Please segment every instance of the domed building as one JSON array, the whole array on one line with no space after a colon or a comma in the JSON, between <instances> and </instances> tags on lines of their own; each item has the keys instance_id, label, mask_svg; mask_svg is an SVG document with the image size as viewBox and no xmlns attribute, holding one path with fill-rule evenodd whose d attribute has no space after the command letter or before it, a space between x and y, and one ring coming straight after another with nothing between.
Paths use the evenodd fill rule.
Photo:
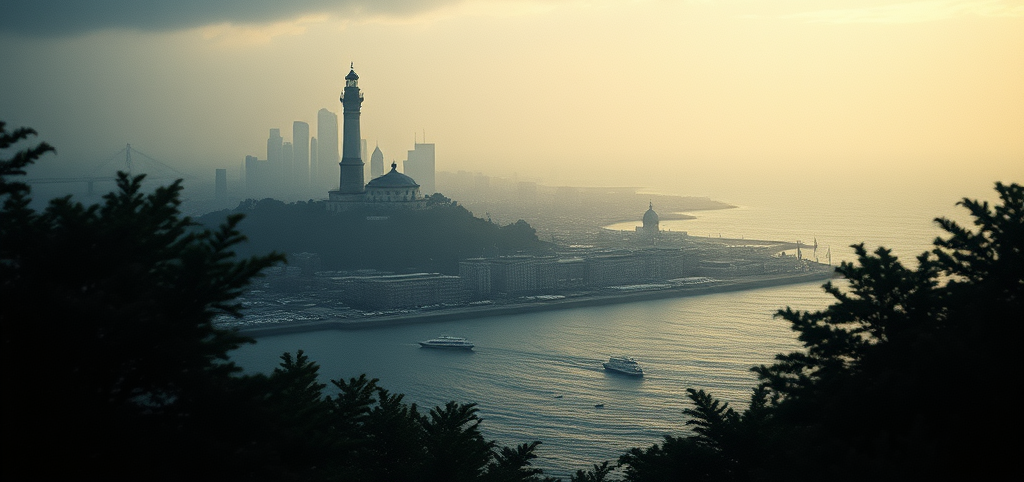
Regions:
<instances>
[{"instance_id":1,"label":"domed building","mask_svg":"<svg viewBox=\"0 0 1024 482\"><path fill-rule=\"evenodd\" d=\"M644 213L642 222L643 226L642 227L644 231L655 232L655 233L659 231L659 217L653 209L653 205L652 201L649 205L649 209Z\"/></svg>"},{"instance_id":2,"label":"domed building","mask_svg":"<svg viewBox=\"0 0 1024 482\"><path fill-rule=\"evenodd\" d=\"M660 231L659 226L659 217L653 209L653 203L649 203L649 208L643 215L641 227L636 227L636 231L642 240L652 242L654 241Z\"/></svg>"},{"instance_id":3,"label":"domed building","mask_svg":"<svg viewBox=\"0 0 1024 482\"><path fill-rule=\"evenodd\" d=\"M397 171L397 163L392 163L390 172L371 180L365 187L365 202L377 206L386 203L387 207L406 208L424 207L425 201L420 194L420 186L410 177Z\"/></svg>"}]
</instances>

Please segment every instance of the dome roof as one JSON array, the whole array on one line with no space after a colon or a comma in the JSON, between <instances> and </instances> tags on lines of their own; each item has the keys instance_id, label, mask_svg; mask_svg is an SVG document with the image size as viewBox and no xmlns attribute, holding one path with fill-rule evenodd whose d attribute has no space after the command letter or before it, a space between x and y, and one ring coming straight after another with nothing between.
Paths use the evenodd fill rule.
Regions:
<instances>
[{"instance_id":1,"label":"dome roof","mask_svg":"<svg viewBox=\"0 0 1024 482\"><path fill-rule=\"evenodd\" d=\"M347 80L358 80L358 75L353 71L355 70L350 70L349 74L344 78Z\"/></svg>"},{"instance_id":2,"label":"dome roof","mask_svg":"<svg viewBox=\"0 0 1024 482\"><path fill-rule=\"evenodd\" d=\"M657 214L653 209L653 204L651 203L648 210L644 213L643 218L643 223L645 226L653 224L659 224L659 218Z\"/></svg>"},{"instance_id":3,"label":"dome roof","mask_svg":"<svg viewBox=\"0 0 1024 482\"><path fill-rule=\"evenodd\" d=\"M401 173L397 172L395 163L393 163L391 171L370 181L366 186L367 189L374 188L404 188L419 187L419 185L410 177Z\"/></svg>"}]
</instances>

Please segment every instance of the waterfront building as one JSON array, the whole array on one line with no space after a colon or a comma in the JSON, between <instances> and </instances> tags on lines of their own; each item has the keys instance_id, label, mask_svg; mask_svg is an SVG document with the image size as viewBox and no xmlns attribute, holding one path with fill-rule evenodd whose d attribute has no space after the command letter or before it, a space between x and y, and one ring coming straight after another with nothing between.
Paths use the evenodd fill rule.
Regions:
<instances>
[{"instance_id":1,"label":"waterfront building","mask_svg":"<svg viewBox=\"0 0 1024 482\"><path fill-rule=\"evenodd\" d=\"M356 308L376 310L413 308L466 301L467 297L461 286L460 277L435 273L417 273L413 274L364 276L355 276L339 279L342 289L342 296L345 302Z\"/></svg>"},{"instance_id":2,"label":"waterfront building","mask_svg":"<svg viewBox=\"0 0 1024 482\"><path fill-rule=\"evenodd\" d=\"M590 289L652 282L692 276L699 271L691 254L677 248L651 248L642 250L602 252L570 257L520 255L491 258L470 258L459 263L459 273L463 287L473 299L488 299L495 295L514 296L529 294L540 294L579 289Z\"/></svg>"},{"instance_id":3,"label":"waterfront building","mask_svg":"<svg viewBox=\"0 0 1024 482\"><path fill-rule=\"evenodd\" d=\"M649 208L644 214L642 220L642 226L636 228L636 231L640 237L642 242L646 244L654 244L660 232L659 225L659 217L653 209L653 202L649 203Z\"/></svg>"},{"instance_id":4,"label":"waterfront building","mask_svg":"<svg viewBox=\"0 0 1024 482\"><path fill-rule=\"evenodd\" d=\"M459 275L463 289L474 299L480 300L490 298L492 293L491 282L491 266L490 261L484 258L471 258L459 262Z\"/></svg>"}]
</instances>

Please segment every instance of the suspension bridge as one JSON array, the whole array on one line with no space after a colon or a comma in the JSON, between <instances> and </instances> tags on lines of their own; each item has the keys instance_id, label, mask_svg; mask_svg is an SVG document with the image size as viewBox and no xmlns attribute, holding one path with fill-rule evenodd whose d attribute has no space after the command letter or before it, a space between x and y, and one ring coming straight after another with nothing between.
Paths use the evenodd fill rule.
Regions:
<instances>
[{"instance_id":1,"label":"suspension bridge","mask_svg":"<svg viewBox=\"0 0 1024 482\"><path fill-rule=\"evenodd\" d=\"M109 156L100 164L86 175L62 177L35 178L25 179L26 183L34 185L41 184L72 184L85 183L88 195L92 195L94 191L94 184L101 182L114 182L116 178L116 171L126 171L129 175L146 174L146 181L171 181L179 179L194 179L194 176L186 174L156 159L133 147L128 143L124 148Z\"/></svg>"}]
</instances>

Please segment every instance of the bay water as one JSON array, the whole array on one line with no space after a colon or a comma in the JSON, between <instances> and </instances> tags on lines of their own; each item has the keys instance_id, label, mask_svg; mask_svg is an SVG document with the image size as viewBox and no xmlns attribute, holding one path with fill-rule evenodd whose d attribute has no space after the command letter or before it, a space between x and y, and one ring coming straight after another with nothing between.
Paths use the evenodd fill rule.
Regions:
<instances>
[{"instance_id":1,"label":"bay water","mask_svg":"<svg viewBox=\"0 0 1024 482\"><path fill-rule=\"evenodd\" d=\"M269 372L278 364L281 353L302 350L321 366L322 382L365 374L425 410L451 400L477 403L485 436L503 446L541 440L535 465L547 474L565 478L575 470L616 458L631 447L648 447L667 434L686 435L682 410L690 406L686 388L703 389L742 411L756 382L751 366L772 363L774 355L801 348L788 324L772 315L782 307L817 311L832 302L816 282L752 290L536 313L423 324L268 336L234 352L231 358L248 372ZM697 219L661 222L661 228L687 232L693 236L818 242L818 250L805 250L803 255L826 263L825 252L830 249L833 264L855 260L849 244L864 242L869 250L884 244L910 264L941 232L932 220L939 215L968 222L964 209L953 206L964 195L995 196L974 185L959 191L905 191L889 189L853 192L826 189L815 195L741 193L715 198L738 205L735 209L693 212ZM468 353L422 349L416 342L443 334L468 337L477 347ZM645 377L633 378L604 371L601 364L613 355L631 355L644 367ZM610 227L630 230L639 223L639 219Z\"/></svg>"}]
</instances>

